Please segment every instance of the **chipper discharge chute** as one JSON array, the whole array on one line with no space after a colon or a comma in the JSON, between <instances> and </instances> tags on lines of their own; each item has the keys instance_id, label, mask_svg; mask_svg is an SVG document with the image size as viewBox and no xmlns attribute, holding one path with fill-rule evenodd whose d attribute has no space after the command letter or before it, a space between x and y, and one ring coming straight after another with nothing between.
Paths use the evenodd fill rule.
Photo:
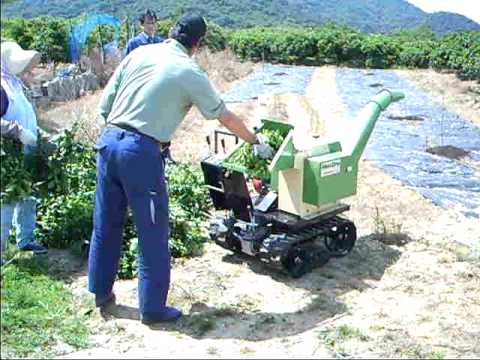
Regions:
<instances>
[{"instance_id":1,"label":"chipper discharge chute","mask_svg":"<svg viewBox=\"0 0 480 360\"><path fill-rule=\"evenodd\" d=\"M391 103L405 98L402 92L382 90L366 105L357 118L344 129L345 137L337 140L317 139L316 144L307 150L298 151L294 144L294 130L291 124L270 120L262 120L262 125L256 132L280 134L279 147L268 166L258 166L262 159L245 160L249 144L241 144L224 157L214 154L201 161L202 169L215 208L220 214L210 222L210 236L220 245L228 249L257 257L269 263L281 264L292 277L300 277L315 267L323 265L332 257L343 257L351 251L356 241L356 229L354 223L338 215L349 210L349 206L339 201L355 194L357 186L358 162L379 116Z\"/></svg>"}]
</instances>

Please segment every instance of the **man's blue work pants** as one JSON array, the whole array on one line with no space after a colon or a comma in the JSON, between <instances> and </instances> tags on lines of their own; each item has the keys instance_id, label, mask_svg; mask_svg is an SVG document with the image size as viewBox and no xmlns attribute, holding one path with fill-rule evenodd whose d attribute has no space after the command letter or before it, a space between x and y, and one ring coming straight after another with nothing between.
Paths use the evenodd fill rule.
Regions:
<instances>
[{"instance_id":1,"label":"man's blue work pants","mask_svg":"<svg viewBox=\"0 0 480 360\"><path fill-rule=\"evenodd\" d=\"M94 227L91 241L89 259L89 290L99 298L107 297L112 290L116 276L121 252L123 229L126 215L127 205L131 207L138 235L139 245L139 284L138 289L140 315L152 318L162 315L165 305L170 283L170 256L168 244L169 229L168 198L164 174L164 160L158 143L151 138L140 134L114 127L107 127L97 144L97 184L94 217Z\"/></svg>"}]
</instances>

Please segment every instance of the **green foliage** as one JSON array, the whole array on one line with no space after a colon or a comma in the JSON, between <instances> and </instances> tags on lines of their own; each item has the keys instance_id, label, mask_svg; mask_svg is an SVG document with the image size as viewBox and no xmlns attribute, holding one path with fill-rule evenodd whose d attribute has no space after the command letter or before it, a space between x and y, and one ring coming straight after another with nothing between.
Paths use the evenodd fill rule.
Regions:
<instances>
[{"instance_id":1,"label":"green foliage","mask_svg":"<svg viewBox=\"0 0 480 360\"><path fill-rule=\"evenodd\" d=\"M316 40L317 40L315 32L309 29L303 30L298 28L294 28L290 31L284 29L280 30L282 32L282 36L272 36L270 40L269 55L276 54L277 61L283 63L301 64L299 63L307 64L316 56Z\"/></svg>"},{"instance_id":2,"label":"green foliage","mask_svg":"<svg viewBox=\"0 0 480 360\"><path fill-rule=\"evenodd\" d=\"M23 146L18 140L1 136L0 139L0 163L1 167L0 190L0 198L1 202L6 204L15 202L27 196L32 195L32 178L25 165Z\"/></svg>"},{"instance_id":3,"label":"green foliage","mask_svg":"<svg viewBox=\"0 0 480 360\"><path fill-rule=\"evenodd\" d=\"M204 225L207 218L207 213L211 206L209 194L204 185L204 180L203 175L199 168L184 164L179 164L168 167L166 176L169 192L170 226L171 239L170 240L170 248L173 257L185 257L199 255L203 249L203 245L208 239L207 233Z\"/></svg>"},{"instance_id":4,"label":"green foliage","mask_svg":"<svg viewBox=\"0 0 480 360\"><path fill-rule=\"evenodd\" d=\"M250 28L229 33L229 45L237 56L243 59L248 59L258 61L279 62L289 64L306 64L313 63L314 59L318 52L317 43L319 39L317 32L309 28L305 29L299 28Z\"/></svg>"},{"instance_id":5,"label":"green foliage","mask_svg":"<svg viewBox=\"0 0 480 360\"><path fill-rule=\"evenodd\" d=\"M434 41L436 38L435 34L430 27L425 25L414 28L404 29L394 31L390 33L390 36L402 42L407 42L418 41Z\"/></svg>"},{"instance_id":6,"label":"green foliage","mask_svg":"<svg viewBox=\"0 0 480 360\"><path fill-rule=\"evenodd\" d=\"M32 19L18 18L2 18L1 22L2 34L2 39L14 41L18 42L24 49L35 49L41 53L43 61L67 62L70 58L69 46L70 26L84 19L84 16L68 20L57 17L41 17ZM89 34L86 44L86 52L94 47L101 47L114 40L115 30L111 25L99 25ZM224 29L213 23L209 23L207 35L203 44L215 52L226 48L227 42ZM123 22L120 30L119 43L120 47L125 47L131 33L128 22ZM159 21L158 27L159 33L164 37L168 37L169 30L175 24L173 19Z\"/></svg>"},{"instance_id":7,"label":"green foliage","mask_svg":"<svg viewBox=\"0 0 480 360\"><path fill-rule=\"evenodd\" d=\"M173 18L169 18L157 22L157 30L160 36L167 38L169 35L170 31L174 25L175 23L174 19Z\"/></svg>"},{"instance_id":8,"label":"green foliage","mask_svg":"<svg viewBox=\"0 0 480 360\"><path fill-rule=\"evenodd\" d=\"M264 178L269 178L268 167L272 159L263 159L254 155L252 144L244 143L238 150L234 152L228 160L229 163L236 164L244 167L257 176ZM266 137L269 145L273 148L275 154L280 147L284 139L287 134L281 130L263 129L260 133Z\"/></svg>"},{"instance_id":9,"label":"green foliage","mask_svg":"<svg viewBox=\"0 0 480 360\"><path fill-rule=\"evenodd\" d=\"M438 46L432 51L431 58L432 66L437 69L451 69L459 71L460 74L468 78L476 79L480 79L480 32L469 31L471 32L460 32L447 35L440 40Z\"/></svg>"},{"instance_id":10,"label":"green foliage","mask_svg":"<svg viewBox=\"0 0 480 360\"><path fill-rule=\"evenodd\" d=\"M154 9L161 18L172 17L176 18L187 11L197 13L222 26L238 28L257 26L287 26L296 25L305 26L320 25L328 21L332 21L350 26L360 31L382 33L395 29L412 28L425 24L431 26L436 33L442 34L446 32L462 30L479 30L479 25L463 16L450 13L440 13L428 14L404 0L344 0L340 1L326 0L238 0L234 1L216 0L205 0L201 1L185 0L115 0L104 1L84 0L69 0L66 4L65 0L17 0L2 8L4 16L19 16L27 18L43 15L74 17L86 13L107 13L122 18L126 16L137 17L146 8Z\"/></svg>"},{"instance_id":11,"label":"green foliage","mask_svg":"<svg viewBox=\"0 0 480 360\"><path fill-rule=\"evenodd\" d=\"M239 30L228 34L229 44L236 56L245 60L276 62L291 64L315 65L330 64L372 68L389 68L397 66L416 67L425 68L431 65L438 69L450 69L458 71L463 76L471 78L480 78L480 32L471 31L449 34L440 40L436 40L431 30L424 27L406 31L395 32L390 35L364 34L345 26L339 26L332 23L316 28L254 28Z\"/></svg>"},{"instance_id":12,"label":"green foliage","mask_svg":"<svg viewBox=\"0 0 480 360\"><path fill-rule=\"evenodd\" d=\"M93 224L92 217L94 205L94 191L84 193L74 193L67 195L59 195L41 199L37 211L37 217L38 215L36 234L37 239L49 247L54 248L68 248L76 242L89 240L91 235Z\"/></svg>"},{"instance_id":13,"label":"green foliage","mask_svg":"<svg viewBox=\"0 0 480 360\"><path fill-rule=\"evenodd\" d=\"M438 69L451 69L468 78L479 78L479 46L479 31L452 33L439 40L435 39L433 31L427 26L393 32L389 35L371 34L362 33L347 26L327 23L320 27L257 27L234 31L228 31L213 23L209 23L209 28L204 44L214 51L223 50L228 44L239 58L246 60L305 65L315 65L332 64L372 68L388 68L396 66L416 67L425 68L431 65ZM68 42L70 23L81 21L82 17L68 21L62 18L43 17L30 20L19 18L2 18L2 37L17 41L23 48L34 48L41 52L44 60L66 61L69 57ZM115 30L109 25L100 25L92 32L87 40L87 48L105 44L113 40ZM163 37L167 37L175 21L172 17L158 22L158 31ZM125 22L121 25L120 46L125 46L131 33L131 23Z\"/></svg>"},{"instance_id":14,"label":"green foliage","mask_svg":"<svg viewBox=\"0 0 480 360\"><path fill-rule=\"evenodd\" d=\"M1 34L2 40L7 40L16 41L22 48L27 49L31 48L31 44L33 43L33 34L31 30L31 20L23 18L5 18L1 17Z\"/></svg>"},{"instance_id":15,"label":"green foliage","mask_svg":"<svg viewBox=\"0 0 480 360\"><path fill-rule=\"evenodd\" d=\"M98 25L90 34L87 38L86 46L88 51L95 47L99 47L101 48L105 45L113 41L115 37L115 31L116 31L114 27L110 25Z\"/></svg>"},{"instance_id":16,"label":"green foliage","mask_svg":"<svg viewBox=\"0 0 480 360\"><path fill-rule=\"evenodd\" d=\"M318 35L318 43L317 41L318 52L316 56L319 63L348 64L358 66L363 66L363 61L364 57L362 51L362 45L365 39L365 35L345 26L340 26L330 23L319 29L317 29Z\"/></svg>"},{"instance_id":17,"label":"green foliage","mask_svg":"<svg viewBox=\"0 0 480 360\"><path fill-rule=\"evenodd\" d=\"M285 28L281 29L269 28L256 28L237 31L230 35L230 45L236 55L243 59L261 60L293 64L317 65L326 64L342 64L365 67L387 68L394 65L399 55L400 49L399 43L395 39L382 35L366 35L345 26L339 26L332 23L319 28Z\"/></svg>"},{"instance_id":18,"label":"green foliage","mask_svg":"<svg viewBox=\"0 0 480 360\"><path fill-rule=\"evenodd\" d=\"M138 238L134 237L128 237L124 236L124 240L122 248L122 255L119 263L118 276L121 279L131 279L136 277L138 273ZM130 220L131 229L133 229L133 225Z\"/></svg>"},{"instance_id":19,"label":"green foliage","mask_svg":"<svg viewBox=\"0 0 480 360\"><path fill-rule=\"evenodd\" d=\"M34 162L35 195L39 200L36 235L42 243L52 248L67 248L81 244L90 238L93 226L93 215L96 180L95 153L90 147L77 141L76 136L78 128L74 126L71 130L65 130L52 139L51 144L41 140ZM169 165L166 176L169 189L171 240L171 252L174 257L194 256L202 252L203 243L208 239L204 225L210 205L210 199L204 185L203 175L199 169L185 164ZM120 278L136 277L138 242L131 215L129 211L124 230L124 243L118 274Z\"/></svg>"},{"instance_id":20,"label":"green foliage","mask_svg":"<svg viewBox=\"0 0 480 360\"><path fill-rule=\"evenodd\" d=\"M204 180L203 175L200 169L187 164L175 164L177 165L172 165L167 168L166 178L168 185L170 204L178 203L178 205L189 212L192 217L196 217L205 218L205 213L209 211L211 206L209 194L204 185Z\"/></svg>"},{"instance_id":21,"label":"green foliage","mask_svg":"<svg viewBox=\"0 0 480 360\"><path fill-rule=\"evenodd\" d=\"M75 242L86 240L90 238L92 229L92 215L94 204L94 196L96 176L94 151L89 147L76 141L75 136L77 130L75 126L72 130L65 130L53 139L54 151L45 150L46 144L40 145L38 160L45 159L40 164L36 177L37 183L37 195L39 202L37 213L37 238L43 243L50 247L61 248L68 248Z\"/></svg>"},{"instance_id":22,"label":"green foliage","mask_svg":"<svg viewBox=\"0 0 480 360\"><path fill-rule=\"evenodd\" d=\"M1 22L2 34L2 38L18 42L24 49L34 49L41 53L43 61L51 61L64 62L68 61L69 53L68 41L69 35L69 27L66 19L55 17L46 16L32 19L16 18L2 18Z\"/></svg>"},{"instance_id":23,"label":"green foliage","mask_svg":"<svg viewBox=\"0 0 480 360\"><path fill-rule=\"evenodd\" d=\"M365 47L366 35L344 26L340 26L330 23L320 28L254 28L241 30L231 33L229 37L229 44L236 55L243 59L260 60L290 64L316 65L329 64L346 64L364 66L364 52L370 49Z\"/></svg>"},{"instance_id":24,"label":"green foliage","mask_svg":"<svg viewBox=\"0 0 480 360\"><path fill-rule=\"evenodd\" d=\"M184 164L174 164L167 168L166 176L169 192L170 230L170 249L173 257L189 257L201 254L204 243L209 239L205 227L205 221L207 217L207 213L211 206L209 195L204 185L203 175L199 168ZM118 276L122 279L131 279L137 275L138 241L130 215L124 233L124 241Z\"/></svg>"},{"instance_id":25,"label":"green foliage","mask_svg":"<svg viewBox=\"0 0 480 360\"><path fill-rule=\"evenodd\" d=\"M47 156L45 171L37 176L37 180L41 182L39 187L40 197L46 197L53 195L69 195L75 192L88 192L94 188L96 180L95 161L95 152L91 147L76 140L78 129L76 125L71 129L65 129L53 138L50 145L45 144L44 146L50 146L50 150L40 147L40 151Z\"/></svg>"},{"instance_id":26,"label":"green foliage","mask_svg":"<svg viewBox=\"0 0 480 360\"><path fill-rule=\"evenodd\" d=\"M216 24L212 22L208 22L208 30L203 44L213 51L217 51L224 50L227 46L227 39L226 32L223 28Z\"/></svg>"},{"instance_id":27,"label":"green foliage","mask_svg":"<svg viewBox=\"0 0 480 360\"><path fill-rule=\"evenodd\" d=\"M365 60L364 67L371 68L388 68L395 65L399 52L399 46L395 40L382 35L369 35L361 45L360 49Z\"/></svg>"},{"instance_id":28,"label":"green foliage","mask_svg":"<svg viewBox=\"0 0 480 360\"><path fill-rule=\"evenodd\" d=\"M52 279L45 264L39 262L38 258L22 258L2 268L1 291L1 332L2 358L32 357L35 353L38 356L55 356L53 350L57 344L65 343L76 348L85 348L88 344L88 334L84 318L79 314L78 309L74 304L73 296L60 281Z\"/></svg>"},{"instance_id":29,"label":"green foliage","mask_svg":"<svg viewBox=\"0 0 480 360\"><path fill-rule=\"evenodd\" d=\"M396 61L396 65L411 68L428 68L431 60L431 54L436 45L436 38L435 34L429 26L421 26L420 27L395 31L390 34L390 37L395 40L400 44L399 53Z\"/></svg>"},{"instance_id":30,"label":"green foliage","mask_svg":"<svg viewBox=\"0 0 480 360\"><path fill-rule=\"evenodd\" d=\"M196 217L187 209L177 202L172 202L169 207L171 219L170 224L170 249L173 257L188 257L201 255L203 248L203 244L209 239L204 225L205 217Z\"/></svg>"},{"instance_id":31,"label":"green foliage","mask_svg":"<svg viewBox=\"0 0 480 360\"><path fill-rule=\"evenodd\" d=\"M406 42L400 45L400 49L396 61L396 65L400 66L404 66L410 68L428 68L430 64L431 60L431 54L434 48L436 43L430 40L421 40L414 42Z\"/></svg>"}]
</instances>

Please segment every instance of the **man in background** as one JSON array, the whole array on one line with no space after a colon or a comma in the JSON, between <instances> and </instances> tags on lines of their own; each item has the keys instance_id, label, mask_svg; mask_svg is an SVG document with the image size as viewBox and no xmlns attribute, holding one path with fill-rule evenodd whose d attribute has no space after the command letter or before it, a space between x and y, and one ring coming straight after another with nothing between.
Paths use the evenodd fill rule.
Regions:
<instances>
[{"instance_id":1,"label":"man in background","mask_svg":"<svg viewBox=\"0 0 480 360\"><path fill-rule=\"evenodd\" d=\"M148 9L140 16L139 20L143 30L141 33L129 40L127 45L126 56L135 49L141 46L151 44L159 43L163 41L163 38L162 38L156 34L157 28L157 17L154 11L150 9Z\"/></svg>"}]
</instances>

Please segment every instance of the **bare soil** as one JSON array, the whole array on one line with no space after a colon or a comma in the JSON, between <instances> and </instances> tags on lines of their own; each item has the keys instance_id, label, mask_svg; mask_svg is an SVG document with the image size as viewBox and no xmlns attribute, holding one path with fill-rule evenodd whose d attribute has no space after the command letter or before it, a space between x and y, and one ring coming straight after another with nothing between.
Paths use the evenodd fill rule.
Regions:
<instances>
[{"instance_id":1,"label":"bare soil","mask_svg":"<svg viewBox=\"0 0 480 360\"><path fill-rule=\"evenodd\" d=\"M299 279L292 279L277 270L243 256L233 254L213 244L207 244L203 255L197 258L174 260L169 303L182 308L185 315L177 323L148 327L138 322L137 281L117 281L115 288L119 304L105 315L93 309L91 295L86 292L85 265L78 263L66 273L72 274L69 285L78 298L80 311L88 314L92 345L91 349L77 352L62 348L65 358L327 358L341 357L368 358L480 358L480 248L467 248L456 242L463 238L473 239L480 245L480 230L478 222L434 205L413 190L388 176L368 161L361 160L357 195L347 200L352 209L346 214L357 225L358 237L356 248L347 256L330 262ZM328 128L333 124L341 125L344 117L343 106L336 92L334 67L318 68L307 90L306 98ZM205 121L193 111L176 136L174 155L178 160L194 161L207 151L205 138L217 124ZM253 125L259 113L276 110L258 100L236 107ZM456 112L470 119L480 119L480 111L467 102L452 100ZM444 87L443 92L453 99L458 95L456 87ZM402 71L402 75L420 78L417 73ZM52 258L61 263L66 258L52 253ZM436 77L451 80L449 75L434 73Z\"/></svg>"}]
</instances>

